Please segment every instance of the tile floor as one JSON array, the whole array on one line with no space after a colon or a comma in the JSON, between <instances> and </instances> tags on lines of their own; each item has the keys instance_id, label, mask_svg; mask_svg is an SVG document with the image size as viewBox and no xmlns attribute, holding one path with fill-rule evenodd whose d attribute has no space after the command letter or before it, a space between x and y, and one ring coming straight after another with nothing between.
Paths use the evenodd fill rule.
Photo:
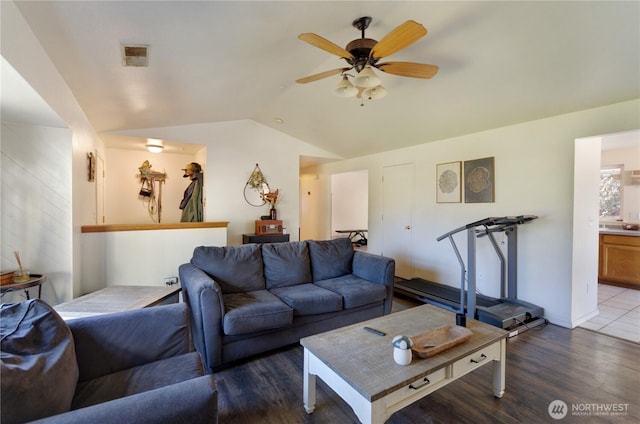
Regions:
<instances>
[{"instance_id":1,"label":"tile floor","mask_svg":"<svg viewBox=\"0 0 640 424\"><path fill-rule=\"evenodd\" d=\"M640 343L640 290L626 289L621 287L599 284L598 287L598 303L599 315L580 325L580 327L589 329L597 332Z\"/></svg>"}]
</instances>

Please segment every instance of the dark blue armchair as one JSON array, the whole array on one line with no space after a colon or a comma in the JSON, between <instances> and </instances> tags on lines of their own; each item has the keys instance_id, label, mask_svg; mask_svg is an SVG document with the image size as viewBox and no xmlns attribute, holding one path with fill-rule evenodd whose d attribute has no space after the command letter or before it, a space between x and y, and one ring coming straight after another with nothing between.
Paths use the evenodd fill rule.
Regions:
<instances>
[{"instance_id":1,"label":"dark blue armchair","mask_svg":"<svg viewBox=\"0 0 640 424\"><path fill-rule=\"evenodd\" d=\"M0 329L1 347L1 420L3 424L32 421L47 423L208 423L217 423L217 393L213 377L206 374L199 354L193 350L190 335L188 307L182 303L63 321L53 309L40 299L1 305Z\"/></svg>"}]
</instances>

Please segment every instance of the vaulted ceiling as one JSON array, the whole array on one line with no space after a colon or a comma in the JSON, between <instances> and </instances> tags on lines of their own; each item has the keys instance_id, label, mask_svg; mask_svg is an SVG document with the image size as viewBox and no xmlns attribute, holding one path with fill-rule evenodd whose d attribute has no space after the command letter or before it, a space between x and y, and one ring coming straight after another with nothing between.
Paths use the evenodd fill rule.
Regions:
<instances>
[{"instance_id":1,"label":"vaulted ceiling","mask_svg":"<svg viewBox=\"0 0 640 424\"><path fill-rule=\"evenodd\" d=\"M624 101L640 97L640 3L636 1L578 2L392 1L18 1L17 6L76 97L97 131L107 133L134 129L251 119L346 158L369 154ZM378 40L410 18L426 26L428 35L387 59L395 61L407 61L439 65L439 73L431 79L408 78L377 72L389 93L387 97L360 105L360 100L335 97L331 92L340 80L339 75L302 85L293 82L300 77L344 66L345 61L296 38L300 33L313 32L341 46L361 36L351 23L362 15L374 18L365 35ZM123 67L121 55L121 43L150 45L149 67Z\"/></svg>"}]
</instances>

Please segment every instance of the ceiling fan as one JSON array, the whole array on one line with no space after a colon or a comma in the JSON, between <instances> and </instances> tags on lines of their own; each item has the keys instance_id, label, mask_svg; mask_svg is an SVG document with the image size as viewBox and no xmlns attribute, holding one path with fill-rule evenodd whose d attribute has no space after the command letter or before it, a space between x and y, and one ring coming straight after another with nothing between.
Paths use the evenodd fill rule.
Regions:
<instances>
[{"instance_id":1,"label":"ceiling fan","mask_svg":"<svg viewBox=\"0 0 640 424\"><path fill-rule=\"evenodd\" d=\"M350 42L343 48L324 38L314 33L301 33L298 38L316 47L338 56L346 61L349 66L326 71L298 79L297 83L304 84L339 74L343 77L335 92L342 97L362 96L364 93L369 99L383 98L387 91L380 85L380 81L372 70L372 67L383 72L400 76L428 79L434 76L438 71L438 66L411 62L378 62L383 58L404 49L425 35L428 31L420 24L411 20L407 21L396 28L379 41L365 37L365 32L373 18L364 16L353 21L352 25L362 32L361 38ZM356 70L356 77L346 73L351 70ZM353 77L353 84L349 81L348 77Z\"/></svg>"}]
</instances>

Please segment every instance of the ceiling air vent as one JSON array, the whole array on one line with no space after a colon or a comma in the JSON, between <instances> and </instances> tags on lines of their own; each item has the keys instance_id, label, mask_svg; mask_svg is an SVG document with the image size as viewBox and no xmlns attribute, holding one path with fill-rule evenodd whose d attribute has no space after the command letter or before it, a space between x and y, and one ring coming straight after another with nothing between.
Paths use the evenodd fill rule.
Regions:
<instances>
[{"instance_id":1,"label":"ceiling air vent","mask_svg":"<svg viewBox=\"0 0 640 424\"><path fill-rule=\"evenodd\" d=\"M123 66L148 67L148 55L149 45L121 45L122 54L123 58Z\"/></svg>"}]
</instances>

